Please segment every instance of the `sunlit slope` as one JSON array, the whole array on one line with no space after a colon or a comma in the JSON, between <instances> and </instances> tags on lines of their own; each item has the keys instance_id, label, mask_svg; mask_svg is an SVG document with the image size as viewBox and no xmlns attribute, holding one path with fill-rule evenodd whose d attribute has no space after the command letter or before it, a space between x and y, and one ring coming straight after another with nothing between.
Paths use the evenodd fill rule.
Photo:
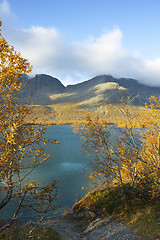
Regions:
<instances>
[{"instance_id":1,"label":"sunlit slope","mask_svg":"<svg viewBox=\"0 0 160 240\"><path fill-rule=\"evenodd\" d=\"M112 77L108 75L98 76L91 79L78 84L65 86L57 79L47 75L43 74L39 74L27 81L24 92L25 94L30 93L30 102L37 105L68 104L66 103L79 105L81 107L92 107L98 104L117 104L129 97L134 99L132 104L143 106L148 100L151 95L160 96L160 87L153 87L142 84L137 81L133 79L122 78L118 79Z\"/></svg>"}]
</instances>

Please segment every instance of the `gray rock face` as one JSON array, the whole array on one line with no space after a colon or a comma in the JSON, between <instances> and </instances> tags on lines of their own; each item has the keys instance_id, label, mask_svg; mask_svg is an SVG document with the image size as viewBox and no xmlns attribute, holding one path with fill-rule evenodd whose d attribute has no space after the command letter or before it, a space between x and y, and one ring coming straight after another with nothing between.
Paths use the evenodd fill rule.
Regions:
<instances>
[{"instance_id":1,"label":"gray rock face","mask_svg":"<svg viewBox=\"0 0 160 240\"><path fill-rule=\"evenodd\" d=\"M40 105L51 104L52 102L49 96L52 94L56 94L61 93L63 92L65 88L63 84L56 78L54 78L48 75L42 74L38 74L40 75L36 75L34 78L28 79L26 79L26 83L23 92L23 98L24 96L29 94L29 100L35 104Z\"/></svg>"},{"instance_id":2,"label":"gray rock face","mask_svg":"<svg viewBox=\"0 0 160 240\"><path fill-rule=\"evenodd\" d=\"M124 78L116 79L111 76L107 75L98 76L91 79L87 81L73 85L69 85L66 87L57 79L45 74L40 74L30 79L26 79L26 85L23 92L23 97L29 93L30 95L30 101L34 104L45 104L68 103L77 103L84 107L85 106L104 103L113 104L120 103L121 99L125 100L129 97L134 98L133 103L135 105L144 105L148 100L151 95L160 96L160 87L153 87L142 84L137 81L138 80Z\"/></svg>"},{"instance_id":3,"label":"gray rock face","mask_svg":"<svg viewBox=\"0 0 160 240\"><path fill-rule=\"evenodd\" d=\"M83 221L78 217L74 215L70 214L69 215L61 216L43 223L42 222L43 226L54 228L53 229L55 230L61 235L62 239L75 240L139 240L137 239L145 240L134 235L128 227L124 224L116 221L109 217L103 218L97 218L90 223L89 225L84 227Z\"/></svg>"}]
</instances>

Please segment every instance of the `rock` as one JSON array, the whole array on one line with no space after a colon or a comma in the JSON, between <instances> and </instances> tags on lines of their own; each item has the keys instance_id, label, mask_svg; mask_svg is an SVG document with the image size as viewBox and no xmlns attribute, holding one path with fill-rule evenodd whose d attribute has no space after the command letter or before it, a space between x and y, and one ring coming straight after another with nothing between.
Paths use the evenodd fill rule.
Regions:
<instances>
[{"instance_id":1,"label":"rock","mask_svg":"<svg viewBox=\"0 0 160 240\"><path fill-rule=\"evenodd\" d=\"M92 211L86 208L83 208L79 211L74 213L74 216L77 217L87 217L88 218L89 217L94 218L98 216Z\"/></svg>"},{"instance_id":2,"label":"rock","mask_svg":"<svg viewBox=\"0 0 160 240\"><path fill-rule=\"evenodd\" d=\"M139 238L133 234L125 224L118 222L112 217L101 218L97 218L84 228L83 219L78 217L81 216L85 216L91 212L92 213L89 209L84 209L83 213L75 213L62 216L55 218L54 219L43 223L43 225L47 227L51 227L59 233L62 237L62 239L75 240L137 240L141 238ZM78 214L82 214L83 215L78 215Z\"/></svg>"},{"instance_id":3,"label":"rock","mask_svg":"<svg viewBox=\"0 0 160 240\"><path fill-rule=\"evenodd\" d=\"M102 221L100 220L102 219L98 218L92 222L86 229L84 232L84 234L86 234L94 230L96 225L100 222Z\"/></svg>"}]
</instances>

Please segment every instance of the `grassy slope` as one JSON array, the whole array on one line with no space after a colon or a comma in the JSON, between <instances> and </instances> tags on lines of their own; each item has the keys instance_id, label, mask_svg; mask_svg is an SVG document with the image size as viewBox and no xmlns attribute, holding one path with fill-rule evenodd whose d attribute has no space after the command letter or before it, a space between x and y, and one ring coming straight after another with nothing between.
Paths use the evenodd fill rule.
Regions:
<instances>
[{"instance_id":1,"label":"grassy slope","mask_svg":"<svg viewBox=\"0 0 160 240\"><path fill-rule=\"evenodd\" d=\"M58 233L51 228L41 227L37 227L33 232L29 234L29 232L33 229L34 225L29 223L30 224L16 224L11 227L7 230L6 230L0 234L0 239L3 240L30 240L28 239L34 240L38 240L36 239L43 240L52 240L50 239L57 240L62 240L62 239Z\"/></svg>"},{"instance_id":2,"label":"grassy slope","mask_svg":"<svg viewBox=\"0 0 160 240\"><path fill-rule=\"evenodd\" d=\"M85 208L89 209L95 212L99 215L104 217L110 215L115 216L122 221L127 222L129 227L138 235L147 239L151 239L155 240L160 239L160 210L159 205L160 203L156 197L156 199L152 199L148 196L143 197L141 194L141 191L139 187L132 187L128 184L121 187L113 187L109 189L101 189L90 192L86 195L77 203L73 207L74 212L80 212Z\"/></svg>"},{"instance_id":3,"label":"grassy slope","mask_svg":"<svg viewBox=\"0 0 160 240\"><path fill-rule=\"evenodd\" d=\"M124 121L124 117L120 111L121 105L107 104L109 105L101 106L102 105L90 107L80 106L79 104L75 103L69 103L65 104L45 105L35 105L31 115L29 116L28 117L27 121L30 122L45 124L72 124L84 122L87 114L91 115L91 117L93 117L98 114L100 117L102 116L106 118L107 122L114 123L121 125L122 125ZM130 111L134 114L140 111L141 107L130 106Z\"/></svg>"}]
</instances>

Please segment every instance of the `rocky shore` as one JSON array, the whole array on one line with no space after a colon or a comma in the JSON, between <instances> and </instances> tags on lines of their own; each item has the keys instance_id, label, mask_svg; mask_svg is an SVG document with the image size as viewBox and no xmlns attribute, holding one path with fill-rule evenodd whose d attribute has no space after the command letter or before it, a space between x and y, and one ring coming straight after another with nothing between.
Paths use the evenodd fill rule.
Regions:
<instances>
[{"instance_id":1,"label":"rocky shore","mask_svg":"<svg viewBox=\"0 0 160 240\"><path fill-rule=\"evenodd\" d=\"M89 222L84 221L84 213L81 213L81 215L76 213L72 213L72 214L63 215L53 219L48 220L43 223L43 226L50 227L57 231L61 236L63 240L134 240L143 239L134 235L128 227L123 223L112 217L104 217L102 218L94 216L93 220ZM85 213L85 215L95 214L90 212L89 212Z\"/></svg>"}]
</instances>

